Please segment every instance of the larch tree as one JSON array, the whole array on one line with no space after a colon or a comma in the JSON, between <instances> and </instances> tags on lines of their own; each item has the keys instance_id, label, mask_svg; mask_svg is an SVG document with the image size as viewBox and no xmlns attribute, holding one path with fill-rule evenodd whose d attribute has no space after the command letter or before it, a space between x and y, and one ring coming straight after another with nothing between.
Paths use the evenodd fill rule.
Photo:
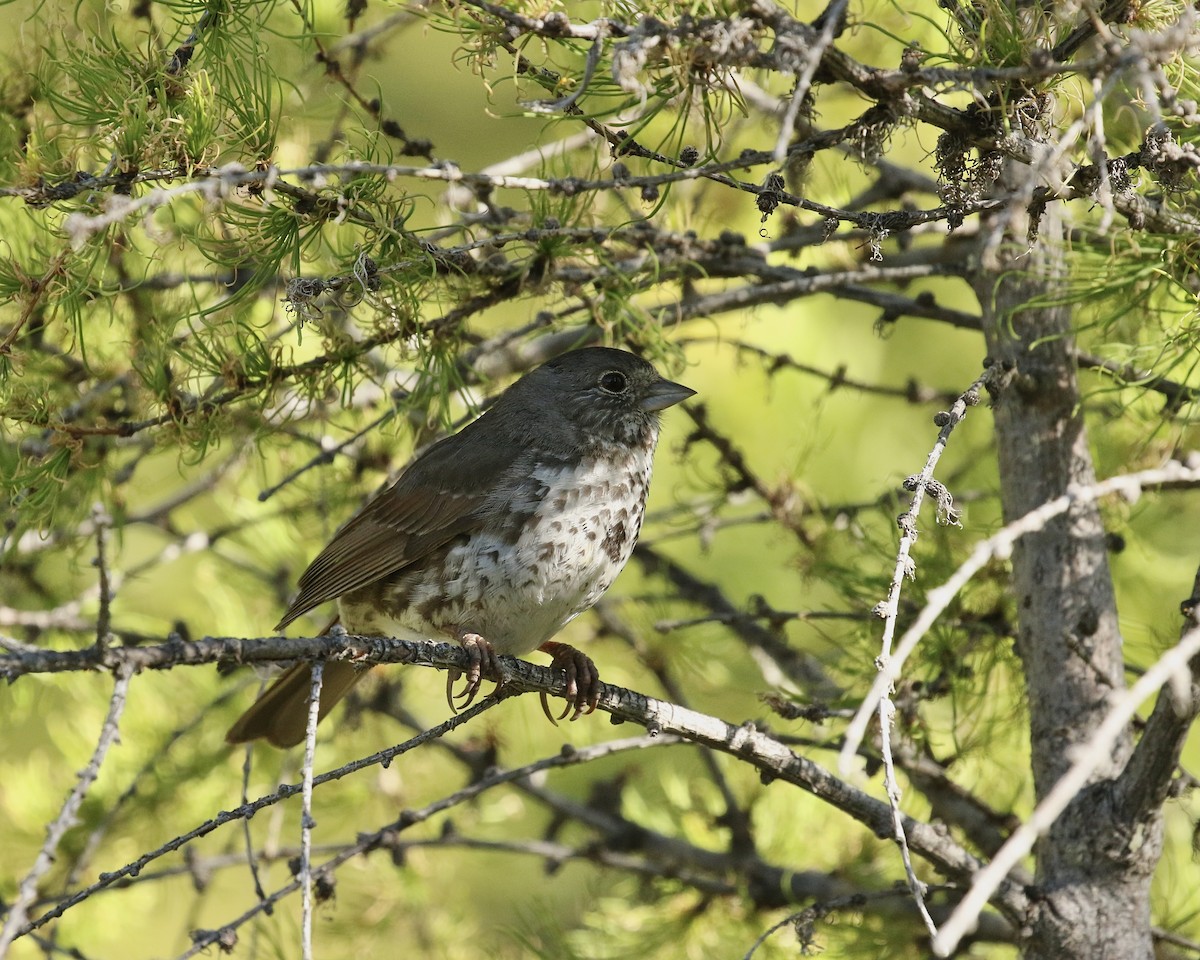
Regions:
<instances>
[{"instance_id":1,"label":"larch tree","mask_svg":"<svg viewBox=\"0 0 1200 960\"><path fill-rule=\"evenodd\" d=\"M1200 954L1193 722L1200 707L1200 433L1200 206L1197 202L1200 10L1184 0L715 2L488 0L39 3L9 3L0 99L0 459L5 525L0 535L0 957L208 955L518 957L948 956L1139 960ZM270 637L305 565L351 513L426 444L470 420L513 378L570 349L601 343L638 352L699 393L667 415L646 525L628 571L562 638L589 651L607 682L598 712L553 728L530 693L563 694L562 672L511 659L503 691L452 714L435 673L465 665L458 646L324 631L326 610ZM272 664L349 658L385 666L297 751L229 747L223 736Z\"/></svg>"}]
</instances>

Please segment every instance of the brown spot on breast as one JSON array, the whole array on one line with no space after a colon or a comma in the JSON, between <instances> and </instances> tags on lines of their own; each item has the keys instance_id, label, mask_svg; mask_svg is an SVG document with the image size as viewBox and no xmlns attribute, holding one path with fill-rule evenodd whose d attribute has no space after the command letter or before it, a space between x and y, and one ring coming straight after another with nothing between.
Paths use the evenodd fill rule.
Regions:
<instances>
[{"instance_id":1,"label":"brown spot on breast","mask_svg":"<svg viewBox=\"0 0 1200 960\"><path fill-rule=\"evenodd\" d=\"M419 617L428 624L438 624L441 619L441 614L446 607L445 598L438 596L433 596L416 605L416 610Z\"/></svg>"},{"instance_id":2,"label":"brown spot on breast","mask_svg":"<svg viewBox=\"0 0 1200 960\"><path fill-rule=\"evenodd\" d=\"M609 527L601 546L613 563L620 562L623 547L627 538L626 528L624 522L619 522Z\"/></svg>"}]
</instances>

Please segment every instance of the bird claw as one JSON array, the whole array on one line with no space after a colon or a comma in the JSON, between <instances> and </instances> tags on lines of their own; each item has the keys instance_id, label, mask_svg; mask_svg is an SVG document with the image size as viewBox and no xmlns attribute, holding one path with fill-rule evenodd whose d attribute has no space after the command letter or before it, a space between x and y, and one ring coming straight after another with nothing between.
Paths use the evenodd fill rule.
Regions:
<instances>
[{"instance_id":1,"label":"bird claw","mask_svg":"<svg viewBox=\"0 0 1200 960\"><path fill-rule=\"evenodd\" d=\"M453 668L447 671L446 697L451 710L455 715L461 710L466 709L474 700L484 679L494 679L499 685L504 680L498 658L490 642L476 633L464 633L458 638L468 656L468 664L465 672ZM462 689L458 694L454 693L454 684L465 675L465 681Z\"/></svg>"},{"instance_id":2,"label":"bird claw","mask_svg":"<svg viewBox=\"0 0 1200 960\"><path fill-rule=\"evenodd\" d=\"M558 726L558 721L568 717L571 722L583 715L592 713L597 709L602 686L595 663L585 654L566 644L549 641L538 648L552 656L551 668L563 669L565 676L565 697L567 704L562 713L556 718L550 709L546 693L542 692L540 696L543 711L553 725Z\"/></svg>"}]
</instances>

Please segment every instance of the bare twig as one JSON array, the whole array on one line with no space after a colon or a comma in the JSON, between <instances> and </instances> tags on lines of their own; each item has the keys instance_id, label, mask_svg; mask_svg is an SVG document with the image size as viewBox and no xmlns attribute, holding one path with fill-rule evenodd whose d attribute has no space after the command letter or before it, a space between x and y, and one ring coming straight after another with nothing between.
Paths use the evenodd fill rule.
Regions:
<instances>
[{"instance_id":1,"label":"bare twig","mask_svg":"<svg viewBox=\"0 0 1200 960\"><path fill-rule=\"evenodd\" d=\"M170 732L165 741L154 746L148 759L130 779L129 784L115 801L106 805L102 819L92 830L79 853L74 856L62 884L63 893L75 887L111 830L134 800L139 799L140 786L161 776L162 766L172 748L184 740L186 736L208 722L210 717L240 692L236 687L230 687L187 721Z\"/></svg>"},{"instance_id":2,"label":"bare twig","mask_svg":"<svg viewBox=\"0 0 1200 960\"><path fill-rule=\"evenodd\" d=\"M293 470L273 485L260 491L257 498L261 502L265 502L284 487L293 482L306 472L315 467L333 462L335 456L368 434L395 417L399 408L394 405L344 440L328 448L324 448L313 458Z\"/></svg>"},{"instance_id":3,"label":"bare twig","mask_svg":"<svg viewBox=\"0 0 1200 960\"><path fill-rule=\"evenodd\" d=\"M44 914L23 926L16 935L24 935L57 918L98 891L113 886L128 877L137 876L146 865L194 840L207 835L227 823L247 819L259 811L302 792L303 784L290 784L232 810L224 811L186 833L179 835L117 870L102 874L95 882L66 898ZM314 777L313 787L342 778L367 767L389 763L393 759L442 736L497 705L499 701L495 696L489 696L464 711L402 743Z\"/></svg>"},{"instance_id":4,"label":"bare twig","mask_svg":"<svg viewBox=\"0 0 1200 960\"><path fill-rule=\"evenodd\" d=\"M103 724L97 745L88 764L80 774L58 815L48 827L46 840L38 854L33 866L19 885L16 898L9 908L3 927L0 931L0 960L7 956L9 947L16 938L29 929L25 926L28 908L36 898L39 881L52 866L58 848L65 834L77 821L77 814L87 792L96 778L111 746L117 741L119 733L118 724L125 707L128 689L133 670L127 665L120 665L115 671L115 681L107 715Z\"/></svg>"},{"instance_id":5,"label":"bare twig","mask_svg":"<svg viewBox=\"0 0 1200 960\"><path fill-rule=\"evenodd\" d=\"M1144 700L1177 677L1190 677L1188 662L1200 652L1200 627L1195 627L1143 674L1134 685L1117 697L1105 718L1090 739L1079 750L1075 761L993 858L974 878L966 895L934 938L932 948L936 956L949 957L954 953L961 939L970 931L979 913L1007 874L1033 847L1039 836L1046 832L1071 801L1090 780L1095 772L1111 764L1113 744L1122 734Z\"/></svg>"},{"instance_id":6,"label":"bare twig","mask_svg":"<svg viewBox=\"0 0 1200 960\"><path fill-rule=\"evenodd\" d=\"M357 842L323 863L318 870L323 874L329 874L354 857L389 844L395 835L444 811L474 798L498 785L523 779L544 770L577 765L622 752L677 744L682 741L674 738L649 735L582 748L567 750L519 768L492 773L418 810L405 810L397 820L374 832L362 835ZM296 879L277 890L220 929L194 932L192 947L176 959L186 960L229 937L241 926L299 888L300 880ZM478 708L472 708L457 717L476 713Z\"/></svg>"},{"instance_id":7,"label":"bare twig","mask_svg":"<svg viewBox=\"0 0 1200 960\"><path fill-rule=\"evenodd\" d=\"M939 520L957 524L957 517L949 503L949 493L933 480L933 474L953 430L965 416L968 407L978 403L980 391L993 374L989 367L955 402L948 411L940 413L934 419L941 429L921 474L906 481L905 487L913 491L909 509L897 519L901 534L896 563L887 599L875 609L885 621L877 665L882 672L888 664L899 611L899 601L903 580L914 576L915 567L910 551L917 538L916 520L927 489L937 493L937 515ZM879 699L878 713L881 738L881 751L885 773L885 787L892 815L893 835L899 847L910 889L931 935L936 935L937 929L925 906L924 885L916 875L910 857L900 809L901 792L896 777L890 740L894 709L889 694Z\"/></svg>"},{"instance_id":8,"label":"bare twig","mask_svg":"<svg viewBox=\"0 0 1200 960\"><path fill-rule=\"evenodd\" d=\"M801 939L802 956L808 954L809 943L805 939L811 936L813 924L831 914L840 910L862 910L865 905L873 901L896 898L905 896L904 890L894 890L857 893L822 902L812 904L804 909L790 914L771 926L758 937L744 956L742 960L751 960L756 951L775 933L787 926L794 926Z\"/></svg>"},{"instance_id":9,"label":"bare twig","mask_svg":"<svg viewBox=\"0 0 1200 960\"><path fill-rule=\"evenodd\" d=\"M931 936L936 936L938 929L928 910L925 900L927 891L926 885L916 874L912 861L900 806L902 795L896 776L890 741L890 734L895 711L894 703L888 698L881 701L879 713L881 750L885 774L885 789L891 814L893 838L899 848L909 890L923 922Z\"/></svg>"},{"instance_id":10,"label":"bare twig","mask_svg":"<svg viewBox=\"0 0 1200 960\"><path fill-rule=\"evenodd\" d=\"M316 739L316 730L320 715L321 693L324 663L318 660L311 665L311 684L303 764L300 867L298 880L301 885L302 911L302 930L301 943L303 960L312 960L312 886L311 863L312 830L315 825L312 815L313 769Z\"/></svg>"},{"instance_id":11,"label":"bare twig","mask_svg":"<svg viewBox=\"0 0 1200 960\"><path fill-rule=\"evenodd\" d=\"M847 0L833 0L823 15L824 23L814 43L805 43L805 58L802 69L797 72L790 100L781 119L780 128L772 158L776 166L781 166L785 161L799 112L810 90L813 77L820 66L824 54L834 39L838 26L847 6Z\"/></svg>"},{"instance_id":12,"label":"bare twig","mask_svg":"<svg viewBox=\"0 0 1200 960\"><path fill-rule=\"evenodd\" d=\"M1077 488L1034 509L976 546L971 555L944 584L928 592L926 606L901 638L888 662L883 664L870 691L864 699L846 733L846 739L838 759L841 769L847 769L864 737L870 718L900 675L901 668L920 640L967 582L992 558L1008 556L1016 540L1027 533L1045 528L1048 521L1067 512L1075 503L1090 502L1111 494L1119 494L1131 500L1136 498L1144 488L1162 485L1200 482L1200 464L1187 466L1173 460L1162 467L1116 476L1089 486Z\"/></svg>"},{"instance_id":13,"label":"bare twig","mask_svg":"<svg viewBox=\"0 0 1200 960\"><path fill-rule=\"evenodd\" d=\"M261 902L266 896L260 872L258 859L254 856L254 847L249 818L245 818L241 821L243 838L246 854L246 859L250 872L256 898ZM241 773L241 801L243 806L249 803L249 785L252 768L253 750L253 744L248 743L245 747ZM265 688L265 683L260 686L260 691Z\"/></svg>"},{"instance_id":14,"label":"bare twig","mask_svg":"<svg viewBox=\"0 0 1200 960\"><path fill-rule=\"evenodd\" d=\"M96 621L96 646L101 652L107 647L111 639L111 605L113 594L106 553L107 530L113 525L111 518L99 503L92 509L92 521L96 539L96 554L94 562L98 572L98 586L99 608Z\"/></svg>"}]
</instances>

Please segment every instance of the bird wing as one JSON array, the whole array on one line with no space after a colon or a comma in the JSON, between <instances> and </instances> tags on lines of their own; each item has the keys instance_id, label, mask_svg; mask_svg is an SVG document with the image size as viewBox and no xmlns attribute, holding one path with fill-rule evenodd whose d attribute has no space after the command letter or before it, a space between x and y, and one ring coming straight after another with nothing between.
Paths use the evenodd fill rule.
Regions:
<instances>
[{"instance_id":1,"label":"bird wing","mask_svg":"<svg viewBox=\"0 0 1200 960\"><path fill-rule=\"evenodd\" d=\"M476 530L482 525L480 509L486 502L496 509L495 489L507 476L515 474L524 451L516 444L472 443L468 452L466 441L472 426L439 442L411 463L394 484L369 502L341 528L300 577L298 594L275 629L280 629L314 607L372 583L420 560L460 535Z\"/></svg>"}]
</instances>

